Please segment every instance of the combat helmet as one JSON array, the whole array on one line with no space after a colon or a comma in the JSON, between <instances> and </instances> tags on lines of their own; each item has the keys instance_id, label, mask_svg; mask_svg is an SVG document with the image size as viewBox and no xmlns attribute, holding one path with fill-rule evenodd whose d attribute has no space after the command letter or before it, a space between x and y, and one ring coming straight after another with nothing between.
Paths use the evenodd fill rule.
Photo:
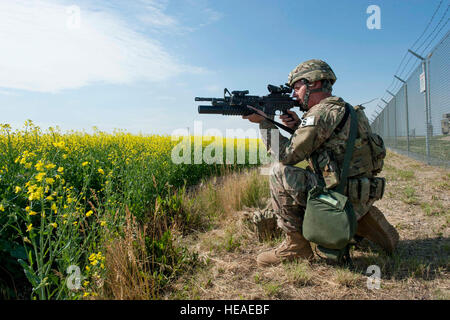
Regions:
<instances>
[{"instance_id":1,"label":"combat helmet","mask_svg":"<svg viewBox=\"0 0 450 320\"><path fill-rule=\"evenodd\" d=\"M304 79L307 89L305 94L304 99L303 105L301 105L300 109L306 111L308 108L308 104L310 93L317 92L331 92L332 86L336 81L336 77L334 72L329 65L325 62L321 60L317 59L313 59L301 63L291 71L288 77L288 82L285 84L292 88L297 81ZM317 89L309 89L310 85L316 81L322 81L322 87Z\"/></svg>"},{"instance_id":2,"label":"combat helmet","mask_svg":"<svg viewBox=\"0 0 450 320\"><path fill-rule=\"evenodd\" d=\"M335 74L329 65L325 62L321 60L316 59L312 59L304 62L300 64L289 73L287 86L293 87L295 82L301 79L305 79L311 83L315 81L324 80L329 80L332 86L335 82L336 78Z\"/></svg>"}]
</instances>

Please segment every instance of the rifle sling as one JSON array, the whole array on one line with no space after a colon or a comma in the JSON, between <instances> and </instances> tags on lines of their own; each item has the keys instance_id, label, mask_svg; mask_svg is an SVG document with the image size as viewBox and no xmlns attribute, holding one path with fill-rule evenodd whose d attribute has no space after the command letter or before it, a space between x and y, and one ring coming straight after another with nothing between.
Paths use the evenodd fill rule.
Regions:
<instances>
[{"instance_id":1,"label":"rifle sling","mask_svg":"<svg viewBox=\"0 0 450 320\"><path fill-rule=\"evenodd\" d=\"M277 122L270 118L259 114L260 115L267 120L275 125L291 134L291 135L294 134L295 130L292 129L278 122Z\"/></svg>"}]
</instances>

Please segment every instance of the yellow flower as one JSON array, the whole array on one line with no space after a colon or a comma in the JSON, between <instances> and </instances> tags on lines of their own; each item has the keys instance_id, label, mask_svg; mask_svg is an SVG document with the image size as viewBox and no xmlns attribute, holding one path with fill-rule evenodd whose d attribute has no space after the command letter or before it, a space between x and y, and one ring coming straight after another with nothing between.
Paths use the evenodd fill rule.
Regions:
<instances>
[{"instance_id":1,"label":"yellow flower","mask_svg":"<svg viewBox=\"0 0 450 320\"><path fill-rule=\"evenodd\" d=\"M102 220L104 221L101 221L100 225L103 227L106 226L106 221Z\"/></svg>"},{"instance_id":2,"label":"yellow flower","mask_svg":"<svg viewBox=\"0 0 450 320\"><path fill-rule=\"evenodd\" d=\"M63 167L59 167L57 170L58 173L63 173L64 172L64 168Z\"/></svg>"},{"instance_id":3,"label":"yellow flower","mask_svg":"<svg viewBox=\"0 0 450 320\"><path fill-rule=\"evenodd\" d=\"M21 187L17 186L15 188L15 192L16 194L20 192L22 190Z\"/></svg>"},{"instance_id":4,"label":"yellow flower","mask_svg":"<svg viewBox=\"0 0 450 320\"><path fill-rule=\"evenodd\" d=\"M86 213L86 217L88 217L92 215L94 213L92 212L94 211L90 210Z\"/></svg>"},{"instance_id":5,"label":"yellow flower","mask_svg":"<svg viewBox=\"0 0 450 320\"><path fill-rule=\"evenodd\" d=\"M75 226L79 223L76 221L72 223L74 224L73 225Z\"/></svg>"},{"instance_id":6,"label":"yellow flower","mask_svg":"<svg viewBox=\"0 0 450 320\"><path fill-rule=\"evenodd\" d=\"M31 244L31 241L27 238L29 237L24 237L23 240L25 242Z\"/></svg>"},{"instance_id":7,"label":"yellow flower","mask_svg":"<svg viewBox=\"0 0 450 320\"><path fill-rule=\"evenodd\" d=\"M92 253L89 257L88 259L91 261L95 260L96 258L96 254L94 253Z\"/></svg>"},{"instance_id":8,"label":"yellow flower","mask_svg":"<svg viewBox=\"0 0 450 320\"><path fill-rule=\"evenodd\" d=\"M29 214L31 216L35 215L38 213L34 211L30 211Z\"/></svg>"},{"instance_id":9,"label":"yellow flower","mask_svg":"<svg viewBox=\"0 0 450 320\"><path fill-rule=\"evenodd\" d=\"M35 177L38 182L41 182L45 176L46 174L45 172L41 172L37 174L36 177Z\"/></svg>"},{"instance_id":10,"label":"yellow flower","mask_svg":"<svg viewBox=\"0 0 450 320\"><path fill-rule=\"evenodd\" d=\"M5 211L4 205L2 204L0 204L0 211L3 211L1 212Z\"/></svg>"},{"instance_id":11,"label":"yellow flower","mask_svg":"<svg viewBox=\"0 0 450 320\"><path fill-rule=\"evenodd\" d=\"M49 170L55 168L56 166L57 165L51 163L45 166L47 170L48 168Z\"/></svg>"},{"instance_id":12,"label":"yellow flower","mask_svg":"<svg viewBox=\"0 0 450 320\"><path fill-rule=\"evenodd\" d=\"M82 165L83 167L88 165L90 163L87 161L83 162Z\"/></svg>"},{"instance_id":13,"label":"yellow flower","mask_svg":"<svg viewBox=\"0 0 450 320\"><path fill-rule=\"evenodd\" d=\"M87 287L89 285L89 281L84 281L83 286Z\"/></svg>"},{"instance_id":14,"label":"yellow flower","mask_svg":"<svg viewBox=\"0 0 450 320\"><path fill-rule=\"evenodd\" d=\"M55 180L52 178L46 178L46 183L52 185L53 184Z\"/></svg>"},{"instance_id":15,"label":"yellow flower","mask_svg":"<svg viewBox=\"0 0 450 320\"><path fill-rule=\"evenodd\" d=\"M104 175L104 170L100 168L99 167L98 172L103 175Z\"/></svg>"},{"instance_id":16,"label":"yellow flower","mask_svg":"<svg viewBox=\"0 0 450 320\"><path fill-rule=\"evenodd\" d=\"M105 268L103 263L102 262L100 266L103 270Z\"/></svg>"},{"instance_id":17,"label":"yellow flower","mask_svg":"<svg viewBox=\"0 0 450 320\"><path fill-rule=\"evenodd\" d=\"M56 142L58 143L54 142L53 144L55 147L64 148L65 144L65 142L63 141L59 141L61 142Z\"/></svg>"},{"instance_id":18,"label":"yellow flower","mask_svg":"<svg viewBox=\"0 0 450 320\"><path fill-rule=\"evenodd\" d=\"M85 297L89 296L89 292L85 292L83 296L84 297Z\"/></svg>"},{"instance_id":19,"label":"yellow flower","mask_svg":"<svg viewBox=\"0 0 450 320\"><path fill-rule=\"evenodd\" d=\"M53 213L57 213L58 211L58 209L55 203L52 203L51 210L55 212Z\"/></svg>"},{"instance_id":20,"label":"yellow flower","mask_svg":"<svg viewBox=\"0 0 450 320\"><path fill-rule=\"evenodd\" d=\"M39 159L39 161L35 166L38 171L43 171L44 166L44 162L43 164Z\"/></svg>"},{"instance_id":21,"label":"yellow flower","mask_svg":"<svg viewBox=\"0 0 450 320\"><path fill-rule=\"evenodd\" d=\"M90 271L90 267L88 266L87 265L85 269L87 270L85 271Z\"/></svg>"},{"instance_id":22,"label":"yellow flower","mask_svg":"<svg viewBox=\"0 0 450 320\"><path fill-rule=\"evenodd\" d=\"M63 159L66 159L67 158L67 154L63 154Z\"/></svg>"},{"instance_id":23,"label":"yellow flower","mask_svg":"<svg viewBox=\"0 0 450 320\"><path fill-rule=\"evenodd\" d=\"M26 232L30 232L32 229L32 224L29 224L27 227Z\"/></svg>"},{"instance_id":24,"label":"yellow flower","mask_svg":"<svg viewBox=\"0 0 450 320\"><path fill-rule=\"evenodd\" d=\"M98 260L96 259L94 260L90 263L94 266L98 264Z\"/></svg>"},{"instance_id":25,"label":"yellow flower","mask_svg":"<svg viewBox=\"0 0 450 320\"><path fill-rule=\"evenodd\" d=\"M55 200L54 199L51 195L47 197L46 196L46 200L51 201Z\"/></svg>"},{"instance_id":26,"label":"yellow flower","mask_svg":"<svg viewBox=\"0 0 450 320\"><path fill-rule=\"evenodd\" d=\"M50 223L50 224L53 228L57 228L57 223Z\"/></svg>"}]
</instances>

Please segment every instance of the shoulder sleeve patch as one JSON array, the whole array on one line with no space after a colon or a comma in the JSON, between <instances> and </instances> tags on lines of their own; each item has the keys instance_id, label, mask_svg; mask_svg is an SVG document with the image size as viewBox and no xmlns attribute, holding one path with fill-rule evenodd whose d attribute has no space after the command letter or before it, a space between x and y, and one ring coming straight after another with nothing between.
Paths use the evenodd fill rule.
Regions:
<instances>
[{"instance_id":1,"label":"shoulder sleeve patch","mask_svg":"<svg viewBox=\"0 0 450 320\"><path fill-rule=\"evenodd\" d=\"M311 116L307 117L301 120L301 122L300 127L313 126L315 125L315 116Z\"/></svg>"}]
</instances>

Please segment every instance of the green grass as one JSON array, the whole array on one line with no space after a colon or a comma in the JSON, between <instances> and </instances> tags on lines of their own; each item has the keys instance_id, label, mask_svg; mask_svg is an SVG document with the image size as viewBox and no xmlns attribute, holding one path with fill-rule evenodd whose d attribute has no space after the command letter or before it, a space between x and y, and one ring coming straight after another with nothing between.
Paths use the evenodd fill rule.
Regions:
<instances>
[{"instance_id":1,"label":"green grass","mask_svg":"<svg viewBox=\"0 0 450 320\"><path fill-rule=\"evenodd\" d=\"M284 263L284 267L287 273L289 280L297 286L308 286L314 283L312 274L311 269L307 263L303 261L296 261L292 262Z\"/></svg>"},{"instance_id":2,"label":"green grass","mask_svg":"<svg viewBox=\"0 0 450 320\"><path fill-rule=\"evenodd\" d=\"M334 278L337 283L343 286L350 287L355 287L358 283L360 276L358 273L355 273L348 269L342 268L337 268L335 272Z\"/></svg>"},{"instance_id":3,"label":"green grass","mask_svg":"<svg viewBox=\"0 0 450 320\"><path fill-rule=\"evenodd\" d=\"M439 216L444 215L448 212L448 208L445 208L440 201L436 200L431 201L433 202L429 202L421 203L421 207L427 216Z\"/></svg>"},{"instance_id":4,"label":"green grass","mask_svg":"<svg viewBox=\"0 0 450 320\"><path fill-rule=\"evenodd\" d=\"M441 139L448 136L433 136L430 140L430 156L437 159L446 161L450 161L450 141ZM426 137L417 137L415 138L410 138L410 152L422 155L426 155ZM398 137L396 145L394 139L386 139L386 146L393 147L402 150L407 150L407 142L406 137Z\"/></svg>"},{"instance_id":5,"label":"green grass","mask_svg":"<svg viewBox=\"0 0 450 320\"><path fill-rule=\"evenodd\" d=\"M419 204L419 202L417 198L416 191L413 187L409 186L406 186L403 191L403 195L402 199L405 203L415 205L415 204Z\"/></svg>"},{"instance_id":6,"label":"green grass","mask_svg":"<svg viewBox=\"0 0 450 320\"><path fill-rule=\"evenodd\" d=\"M270 281L265 283L264 284L263 282L262 287L266 295L270 297L274 297L278 296L281 292L282 285L279 283L275 281Z\"/></svg>"}]
</instances>

